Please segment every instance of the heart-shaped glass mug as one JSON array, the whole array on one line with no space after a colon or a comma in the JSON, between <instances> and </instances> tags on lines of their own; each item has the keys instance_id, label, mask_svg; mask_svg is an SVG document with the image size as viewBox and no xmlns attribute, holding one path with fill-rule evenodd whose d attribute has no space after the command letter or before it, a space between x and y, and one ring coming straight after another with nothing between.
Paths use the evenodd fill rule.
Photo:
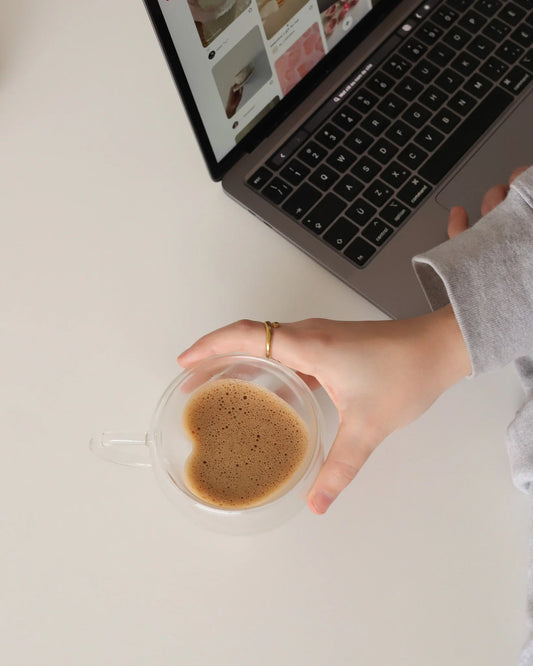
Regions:
<instances>
[{"instance_id":1,"label":"heart-shaped glass mug","mask_svg":"<svg viewBox=\"0 0 533 666\"><path fill-rule=\"evenodd\" d=\"M274 360L241 354L226 354L208 358L177 376L164 392L155 409L149 431L141 436L115 432L104 432L92 437L90 447L100 458L129 466L153 468L160 486L168 497L198 524L216 531L231 534L250 534L267 530L277 526L292 516L305 505L305 498L313 483L323 462L323 423L319 406L311 390L295 372ZM196 391L217 380L239 380L248 382L273 394L297 413L308 433L308 446L303 460L287 481L260 504L242 508L221 507L204 500L192 491L186 475L186 463L193 450L193 444L184 427L183 416L187 404Z\"/></svg>"}]
</instances>

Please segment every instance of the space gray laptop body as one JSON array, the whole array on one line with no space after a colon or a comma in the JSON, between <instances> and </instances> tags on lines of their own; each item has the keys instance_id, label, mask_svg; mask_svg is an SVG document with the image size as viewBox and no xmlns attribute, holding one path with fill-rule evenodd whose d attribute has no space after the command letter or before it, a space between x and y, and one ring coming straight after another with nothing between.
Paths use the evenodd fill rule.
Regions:
<instances>
[{"instance_id":1,"label":"space gray laptop body","mask_svg":"<svg viewBox=\"0 0 533 666\"><path fill-rule=\"evenodd\" d=\"M472 222L477 221L483 193L491 186L506 181L515 167L532 163L533 144L532 45L532 1L506 2L502 0L431 0L421 4L418 0L350 2L323 0L282 0L278 2L255 0L188 0L144 0L213 178L222 180L224 192L391 317L409 317L428 311L428 304L412 270L412 257L446 240L447 215L452 205L464 205Z\"/></svg>"}]
</instances>

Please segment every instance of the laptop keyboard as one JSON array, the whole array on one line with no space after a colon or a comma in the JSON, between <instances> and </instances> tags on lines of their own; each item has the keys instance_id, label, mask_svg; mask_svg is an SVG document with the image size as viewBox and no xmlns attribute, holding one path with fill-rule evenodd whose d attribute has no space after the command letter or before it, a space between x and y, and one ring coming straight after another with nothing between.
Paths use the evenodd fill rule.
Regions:
<instances>
[{"instance_id":1,"label":"laptop keyboard","mask_svg":"<svg viewBox=\"0 0 533 666\"><path fill-rule=\"evenodd\" d=\"M533 76L533 0L443 0L430 0L421 5L337 93L309 118L299 130L247 179L247 184L361 269L367 266L383 246L406 222L431 191L512 102L529 84Z\"/></svg>"}]
</instances>

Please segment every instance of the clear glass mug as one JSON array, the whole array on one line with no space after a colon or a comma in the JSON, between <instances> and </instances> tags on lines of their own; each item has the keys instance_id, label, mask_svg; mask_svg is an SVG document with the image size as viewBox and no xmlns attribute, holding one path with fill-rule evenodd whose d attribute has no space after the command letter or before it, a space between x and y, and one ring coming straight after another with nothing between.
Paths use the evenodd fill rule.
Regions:
<instances>
[{"instance_id":1,"label":"clear glass mug","mask_svg":"<svg viewBox=\"0 0 533 666\"><path fill-rule=\"evenodd\" d=\"M183 372L168 386L156 406L149 431L140 437L114 432L104 432L92 437L90 444L92 451L103 459L124 465L153 468L160 486L168 497L198 524L216 531L231 534L248 534L264 531L277 526L292 516L305 505L305 498L313 483L323 462L323 426L320 408L308 386L293 371L274 360L241 354L228 354L211 357ZM219 379L241 379L271 391L290 405L302 419L309 433L309 445L306 457L295 473L276 495L262 504L247 508L233 509L215 506L201 499L190 491L185 481L185 463L192 450L192 443L185 433L182 423L183 410L194 391L207 383Z\"/></svg>"}]
</instances>

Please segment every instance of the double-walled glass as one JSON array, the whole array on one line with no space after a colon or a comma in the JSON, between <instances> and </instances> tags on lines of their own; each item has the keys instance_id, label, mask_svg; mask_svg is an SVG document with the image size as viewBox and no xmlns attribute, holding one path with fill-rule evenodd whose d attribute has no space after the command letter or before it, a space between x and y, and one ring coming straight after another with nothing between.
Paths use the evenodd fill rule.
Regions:
<instances>
[{"instance_id":1,"label":"double-walled glass","mask_svg":"<svg viewBox=\"0 0 533 666\"><path fill-rule=\"evenodd\" d=\"M140 467L152 467L160 485L170 499L199 524L216 531L233 534L248 534L273 528L292 516L305 504L305 498L314 481L323 462L322 419L319 407L310 389L293 371L274 360L239 354L212 356L179 375L168 387L157 404L149 431L141 436L112 432L104 432L91 438L91 449L102 458L121 464ZM275 394L293 408L305 424L309 434L309 445L306 457L296 472L278 492L263 503L249 508L233 509L216 506L204 501L189 490L185 478L185 464L192 450L192 443L185 433L182 421L184 408L194 391L210 382L220 379L238 379L248 381Z\"/></svg>"}]
</instances>

